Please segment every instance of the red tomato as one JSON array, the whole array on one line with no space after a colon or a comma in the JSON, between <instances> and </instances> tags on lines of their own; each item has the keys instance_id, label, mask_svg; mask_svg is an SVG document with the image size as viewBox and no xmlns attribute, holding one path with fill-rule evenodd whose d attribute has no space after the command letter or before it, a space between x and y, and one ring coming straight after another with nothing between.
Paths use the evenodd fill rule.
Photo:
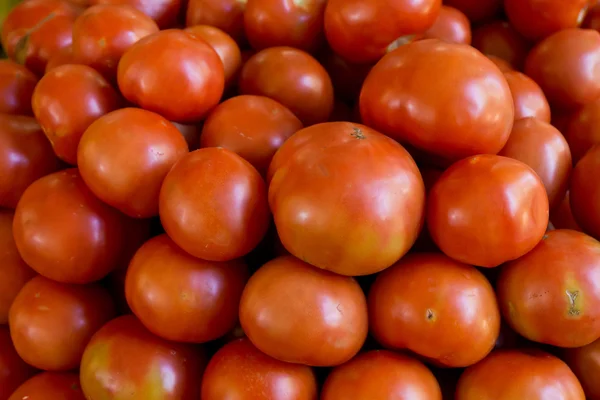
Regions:
<instances>
[{"instance_id":1,"label":"red tomato","mask_svg":"<svg viewBox=\"0 0 600 400\"><path fill-rule=\"evenodd\" d=\"M384 55L398 38L405 37L409 38L415 34L423 33L433 25L439 15L442 1L438 0L383 0L366 2L362 0L329 0L325 9L324 22L325 33L330 46L338 54L351 62L362 63L374 62Z\"/></svg>"},{"instance_id":2,"label":"red tomato","mask_svg":"<svg viewBox=\"0 0 600 400\"><path fill-rule=\"evenodd\" d=\"M242 69L240 78L239 87L241 94L263 95L271 98L289 108L306 126L327 121L333 109L334 99L332 82L326 70L311 55L300 50L288 47L273 47L258 52L248 60Z\"/></svg>"},{"instance_id":3,"label":"red tomato","mask_svg":"<svg viewBox=\"0 0 600 400\"><path fill-rule=\"evenodd\" d=\"M567 29L558 32L545 39L532 49L526 60L525 73L537 82L543 90L551 104L561 109L567 109L579 107L596 100L600 95L600 33L593 30Z\"/></svg>"},{"instance_id":4,"label":"red tomato","mask_svg":"<svg viewBox=\"0 0 600 400\"><path fill-rule=\"evenodd\" d=\"M53 54L49 59L47 65L46 63L46 68L45 73L47 73L53 69L62 65L71 64L77 64L76 60L75 60L73 55L72 46L66 46Z\"/></svg>"},{"instance_id":5,"label":"red tomato","mask_svg":"<svg viewBox=\"0 0 600 400\"><path fill-rule=\"evenodd\" d=\"M241 298L239 316L241 325L247 336L258 349L270 356L282 361L313 366L334 366L344 363L356 355L365 341L368 328L367 304L363 291L354 279L315 268L292 256L285 256L274 259L263 266L250 278Z\"/></svg>"},{"instance_id":6,"label":"red tomato","mask_svg":"<svg viewBox=\"0 0 600 400\"><path fill-rule=\"evenodd\" d=\"M544 93L537 83L526 75L516 71L509 71L504 73L506 79L512 94L515 108L515 120L532 117L544 122L550 123L551 119L551 114L550 107Z\"/></svg>"},{"instance_id":7,"label":"red tomato","mask_svg":"<svg viewBox=\"0 0 600 400\"><path fill-rule=\"evenodd\" d=\"M595 238L600 239L600 187L597 182L596 178L600 172L600 145L594 145L576 165L572 174L570 190L570 203L572 212L576 222L588 233Z\"/></svg>"},{"instance_id":8,"label":"red tomato","mask_svg":"<svg viewBox=\"0 0 600 400\"><path fill-rule=\"evenodd\" d=\"M243 95L229 99L222 103L213 110L204 123L200 140L200 147L223 147L236 153L253 165L261 174L265 174L275 153L290 136L303 127L302 123L288 108L273 100L263 96Z\"/></svg>"},{"instance_id":9,"label":"red tomato","mask_svg":"<svg viewBox=\"0 0 600 400\"><path fill-rule=\"evenodd\" d=\"M318 396L317 383L312 369L302 365L286 363L275 359L261 352L247 339L238 339L227 344L214 355L207 366L202 382L202 399L270 400L317 400Z\"/></svg>"},{"instance_id":10,"label":"red tomato","mask_svg":"<svg viewBox=\"0 0 600 400\"><path fill-rule=\"evenodd\" d=\"M222 30L234 38L238 43L242 43L245 39L244 24L244 10L248 1L232 0L188 0L186 19L186 26L203 25L208 25L216 27Z\"/></svg>"},{"instance_id":11,"label":"red tomato","mask_svg":"<svg viewBox=\"0 0 600 400\"><path fill-rule=\"evenodd\" d=\"M600 339L599 339L585 346L566 350L564 354L564 359L578 378L583 387L587 400L596 400L600 399L600 382L598 379L600 372Z\"/></svg>"},{"instance_id":12,"label":"red tomato","mask_svg":"<svg viewBox=\"0 0 600 400\"><path fill-rule=\"evenodd\" d=\"M42 372L22 384L12 395L8 400L85 400L84 396L79 383L79 374L75 373L66 373Z\"/></svg>"},{"instance_id":13,"label":"red tomato","mask_svg":"<svg viewBox=\"0 0 600 400\"><path fill-rule=\"evenodd\" d=\"M223 63L213 48L207 43L184 31L174 29L160 32L142 39L132 46L122 57L118 69L118 81L120 90L128 100L148 110L156 112L171 120L179 122L193 122L202 119L212 108L218 104L223 93L225 80Z\"/></svg>"},{"instance_id":14,"label":"red tomato","mask_svg":"<svg viewBox=\"0 0 600 400\"><path fill-rule=\"evenodd\" d=\"M247 161L229 150L221 148L208 148L194 151L180 159L166 176L159 196L159 212L163 227L176 244L193 256L212 261L228 261L244 256L258 245L266 233L270 218L267 200L267 189L261 176Z\"/></svg>"},{"instance_id":15,"label":"red tomato","mask_svg":"<svg viewBox=\"0 0 600 400\"><path fill-rule=\"evenodd\" d=\"M542 238L548 225L549 211L548 198L543 183L534 170L522 162L505 157L490 155L481 155L467 158L456 163L444 172L429 193L427 216L428 228L434 241L443 252L455 260L482 267L495 267L507 261L515 259L525 254L535 247Z\"/></svg>"},{"instance_id":16,"label":"red tomato","mask_svg":"<svg viewBox=\"0 0 600 400\"><path fill-rule=\"evenodd\" d=\"M567 129L564 132L572 152L575 164L595 145L600 143L600 98L591 102L570 116L566 124Z\"/></svg>"},{"instance_id":17,"label":"red tomato","mask_svg":"<svg viewBox=\"0 0 600 400\"><path fill-rule=\"evenodd\" d=\"M336 96L342 100L354 103L360 92L367 75L372 67L372 64L358 64L350 63L342 58L331 50L324 52L320 60L322 64L327 71L332 81Z\"/></svg>"},{"instance_id":18,"label":"red tomato","mask_svg":"<svg viewBox=\"0 0 600 400\"><path fill-rule=\"evenodd\" d=\"M472 36L470 22L464 13L455 8L443 5L435 22L424 34L424 38L436 38L451 43L466 44L470 45Z\"/></svg>"},{"instance_id":19,"label":"red tomato","mask_svg":"<svg viewBox=\"0 0 600 400\"><path fill-rule=\"evenodd\" d=\"M387 137L363 125L346 122L330 122L303 129L291 137L275 155L270 168L269 201L279 236L286 249L299 258L317 267L344 275L355 276L372 274L389 267L407 252L414 243L422 226L425 194L424 185L416 164L404 148Z\"/></svg>"},{"instance_id":20,"label":"red tomato","mask_svg":"<svg viewBox=\"0 0 600 400\"><path fill-rule=\"evenodd\" d=\"M502 0L444 0L444 3L449 6L457 8L465 14L473 23L485 21L498 15L502 9Z\"/></svg>"},{"instance_id":21,"label":"red tomato","mask_svg":"<svg viewBox=\"0 0 600 400\"><path fill-rule=\"evenodd\" d=\"M101 279L117 266L123 255L126 245L128 219L96 198L86 186L77 169L68 169L47 176L36 181L25 191L16 209L13 225L15 242L24 261L40 274L56 281L68 283L88 283Z\"/></svg>"},{"instance_id":22,"label":"red tomato","mask_svg":"<svg viewBox=\"0 0 600 400\"><path fill-rule=\"evenodd\" d=\"M200 378L206 364L204 352L200 348L189 345L166 341L153 335L132 315L120 317L109 322L94 335L86 348L80 367L80 379L82 389L87 399L118 399L123 400L146 399L177 400L196 400L200 398Z\"/></svg>"},{"instance_id":23,"label":"red tomato","mask_svg":"<svg viewBox=\"0 0 600 400\"><path fill-rule=\"evenodd\" d=\"M583 232L579 224L575 220L571 210L570 201L570 194L568 190L566 195L560 204L552 210L551 209L550 219L552 223L556 229L569 229Z\"/></svg>"},{"instance_id":24,"label":"red tomato","mask_svg":"<svg viewBox=\"0 0 600 400\"><path fill-rule=\"evenodd\" d=\"M488 59L476 50L466 45L447 43L432 38L405 45L388 54L375 65L367 77L360 95L360 110L364 123L402 142L406 142L419 149L449 161L454 161L474 154L497 153L507 141L514 119L514 107L510 89L500 70ZM436 85L431 84L432 75L436 77Z\"/></svg>"},{"instance_id":25,"label":"red tomato","mask_svg":"<svg viewBox=\"0 0 600 400\"><path fill-rule=\"evenodd\" d=\"M507 321L515 331L529 340L561 347L578 347L586 345L600 337L600 283L596 278L600 272L600 243L585 234L569 230L554 230L547 233L542 241L530 252L522 257L507 264L502 269L497 285L497 293L502 312Z\"/></svg>"},{"instance_id":26,"label":"red tomato","mask_svg":"<svg viewBox=\"0 0 600 400\"><path fill-rule=\"evenodd\" d=\"M180 14L184 1L180 0L89 0L90 6L102 4L125 5L130 5L141 11L153 19L158 25L162 29L174 27L178 22L178 18Z\"/></svg>"},{"instance_id":27,"label":"red tomato","mask_svg":"<svg viewBox=\"0 0 600 400\"><path fill-rule=\"evenodd\" d=\"M493 55L505 60L514 68L518 69L522 68L530 48L528 41L524 38L513 28L511 24L505 21L496 21L481 26L473 30L473 36L472 45L477 49L486 55Z\"/></svg>"},{"instance_id":28,"label":"red tomato","mask_svg":"<svg viewBox=\"0 0 600 400\"><path fill-rule=\"evenodd\" d=\"M494 352L483 361L467 369L462 375L459 380L454 400L479 400L483 398L499 400L527 399L532 400L558 399L565 400L585 400L584 393L576 377L566 364L558 358L538 350L503 350Z\"/></svg>"},{"instance_id":29,"label":"red tomato","mask_svg":"<svg viewBox=\"0 0 600 400\"><path fill-rule=\"evenodd\" d=\"M369 312L371 332L380 343L387 348L406 349L438 364L448 367L466 367L483 359L494 347L500 329L500 313L493 288L483 274L474 267L457 262L441 254L426 253L407 256L390 268L382 272L371 287L369 294Z\"/></svg>"},{"instance_id":30,"label":"red tomato","mask_svg":"<svg viewBox=\"0 0 600 400\"><path fill-rule=\"evenodd\" d=\"M430 370L422 363L405 355L398 354L383 350L377 350L363 353L346 363L335 368L328 376L321 393L321 400L335 400L400 399L423 400L441 400L442 396L438 382Z\"/></svg>"},{"instance_id":31,"label":"red tomato","mask_svg":"<svg viewBox=\"0 0 600 400\"><path fill-rule=\"evenodd\" d=\"M26 364L20 357L13 346L8 327L0 325L0 399L7 400L12 393L16 389L24 382L35 373L34 368Z\"/></svg>"},{"instance_id":32,"label":"red tomato","mask_svg":"<svg viewBox=\"0 0 600 400\"><path fill-rule=\"evenodd\" d=\"M9 60L0 60L0 114L33 115L31 104L31 98L38 81L35 75L25 67Z\"/></svg>"}]
</instances>

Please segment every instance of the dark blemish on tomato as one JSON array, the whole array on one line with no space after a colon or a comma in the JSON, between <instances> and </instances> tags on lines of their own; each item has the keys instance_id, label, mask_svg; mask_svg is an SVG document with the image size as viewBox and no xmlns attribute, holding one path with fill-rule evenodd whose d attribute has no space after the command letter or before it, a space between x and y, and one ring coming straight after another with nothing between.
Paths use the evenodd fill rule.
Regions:
<instances>
[{"instance_id":1,"label":"dark blemish on tomato","mask_svg":"<svg viewBox=\"0 0 600 400\"><path fill-rule=\"evenodd\" d=\"M354 127L353 128L353 132L350 134L355 138L361 140L366 139L366 137L360 128Z\"/></svg>"},{"instance_id":2,"label":"dark blemish on tomato","mask_svg":"<svg viewBox=\"0 0 600 400\"><path fill-rule=\"evenodd\" d=\"M435 319L435 315L433 311L434 310L428 309L426 311L426 319L429 321L433 321Z\"/></svg>"}]
</instances>

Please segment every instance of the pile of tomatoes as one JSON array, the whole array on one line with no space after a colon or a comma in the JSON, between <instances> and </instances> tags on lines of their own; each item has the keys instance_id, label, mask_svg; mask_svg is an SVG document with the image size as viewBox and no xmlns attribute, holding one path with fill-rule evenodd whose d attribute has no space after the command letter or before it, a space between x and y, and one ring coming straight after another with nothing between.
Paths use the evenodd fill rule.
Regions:
<instances>
[{"instance_id":1,"label":"pile of tomatoes","mask_svg":"<svg viewBox=\"0 0 600 400\"><path fill-rule=\"evenodd\" d=\"M24 0L11 10L0 29L0 41L9 58L0 61L0 400L549 400L600 400L600 127L600 4L592 0L404 0Z\"/></svg>"}]
</instances>

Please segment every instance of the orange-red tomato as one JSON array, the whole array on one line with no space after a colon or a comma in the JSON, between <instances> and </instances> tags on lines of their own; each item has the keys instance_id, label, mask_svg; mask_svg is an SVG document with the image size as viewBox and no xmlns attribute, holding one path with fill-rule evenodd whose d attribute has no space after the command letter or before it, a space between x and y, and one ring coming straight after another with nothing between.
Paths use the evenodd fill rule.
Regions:
<instances>
[{"instance_id":1,"label":"orange-red tomato","mask_svg":"<svg viewBox=\"0 0 600 400\"><path fill-rule=\"evenodd\" d=\"M283 256L275 259L262 266L250 279L243 293L240 304L239 319L242 327L247 336L258 349L270 356L282 361L313 366L333 366L341 364L349 360L357 354L366 339L368 327L367 303L362 289L354 279L315 268L292 256Z\"/></svg>"},{"instance_id":2,"label":"orange-red tomato","mask_svg":"<svg viewBox=\"0 0 600 400\"><path fill-rule=\"evenodd\" d=\"M414 243L422 226L425 197L424 185L416 164L404 148L389 138L363 125L346 122L330 122L309 127L299 131L286 141L274 157L269 172L269 201L279 236L286 249L295 256L317 267L344 275L355 276L372 274L389 267L407 252Z\"/></svg>"},{"instance_id":3,"label":"orange-red tomato","mask_svg":"<svg viewBox=\"0 0 600 400\"><path fill-rule=\"evenodd\" d=\"M53 69L60 66L68 64L77 64L77 63L74 57L73 52L72 46L66 46L53 54L49 59L47 65L46 63L46 68L45 73L47 73Z\"/></svg>"},{"instance_id":4,"label":"orange-red tomato","mask_svg":"<svg viewBox=\"0 0 600 400\"><path fill-rule=\"evenodd\" d=\"M324 384L321 395L321 400L340 400L397 399L426 400L443 400L439 384L430 370L419 361L402 354L398 354L383 350L377 350L360 354L348 362L332 370Z\"/></svg>"},{"instance_id":5,"label":"orange-red tomato","mask_svg":"<svg viewBox=\"0 0 600 400\"><path fill-rule=\"evenodd\" d=\"M185 2L185 0L107 0L89 0L90 6L102 4L125 5L130 5L141 11L153 19L161 29L171 28L177 25L179 16L182 10L182 6Z\"/></svg>"},{"instance_id":6,"label":"orange-red tomato","mask_svg":"<svg viewBox=\"0 0 600 400\"><path fill-rule=\"evenodd\" d=\"M186 16L186 26L203 25L207 25L214 26L224 31L235 39L239 43L245 42L244 19L244 10L248 1L232 0L188 0Z\"/></svg>"},{"instance_id":7,"label":"orange-red tomato","mask_svg":"<svg viewBox=\"0 0 600 400\"><path fill-rule=\"evenodd\" d=\"M423 35L426 38L436 38L447 42L471 45L472 35L470 22L464 13L455 8L443 5L435 22Z\"/></svg>"},{"instance_id":8,"label":"orange-red tomato","mask_svg":"<svg viewBox=\"0 0 600 400\"><path fill-rule=\"evenodd\" d=\"M444 0L445 4L456 8L463 12L473 23L485 21L497 16L502 11L502 4L503 0Z\"/></svg>"},{"instance_id":9,"label":"orange-red tomato","mask_svg":"<svg viewBox=\"0 0 600 400\"><path fill-rule=\"evenodd\" d=\"M8 326L4 326L0 325L0 399L7 400L12 393L16 389L24 382L35 373L35 369L24 362L17 353L12 342Z\"/></svg>"},{"instance_id":10,"label":"orange-red tomato","mask_svg":"<svg viewBox=\"0 0 600 400\"><path fill-rule=\"evenodd\" d=\"M582 231L582 229L576 221L572 213L570 203L570 193L571 192L567 191L566 195L559 205L552 210L550 214L550 219L553 225L557 229L569 229L578 231Z\"/></svg>"},{"instance_id":11,"label":"orange-red tomato","mask_svg":"<svg viewBox=\"0 0 600 400\"><path fill-rule=\"evenodd\" d=\"M576 165L572 174L570 190L570 203L572 212L576 222L582 227L584 231L596 238L600 240L600 187L597 182L596 178L600 172L600 145L594 145Z\"/></svg>"},{"instance_id":12,"label":"orange-red tomato","mask_svg":"<svg viewBox=\"0 0 600 400\"><path fill-rule=\"evenodd\" d=\"M466 367L483 359L494 347L500 328L500 313L493 288L483 274L474 267L457 262L442 254L425 253L406 256L396 264L379 275L370 289L368 300L369 306L370 329L375 338L385 347L397 349L406 349L438 364L449 367Z\"/></svg>"},{"instance_id":13,"label":"orange-red tomato","mask_svg":"<svg viewBox=\"0 0 600 400\"><path fill-rule=\"evenodd\" d=\"M207 43L182 30L173 29L164 31L145 37L133 45L122 57L118 67L118 85L125 98L147 110L155 112L170 120L184 123L199 121L219 102L224 90L225 79L223 63L213 48Z\"/></svg>"},{"instance_id":14,"label":"orange-red tomato","mask_svg":"<svg viewBox=\"0 0 600 400\"><path fill-rule=\"evenodd\" d=\"M573 114L567 116L568 120L565 124L567 128L563 131L569 144L573 156L573 160L576 164L595 144L600 144L600 98L589 103Z\"/></svg>"},{"instance_id":15,"label":"orange-red tomato","mask_svg":"<svg viewBox=\"0 0 600 400\"><path fill-rule=\"evenodd\" d=\"M507 61L513 68L520 69L522 68L530 48L528 41L519 34L508 21L495 21L480 26L473 30L472 46L488 56L492 55Z\"/></svg>"},{"instance_id":16,"label":"orange-red tomato","mask_svg":"<svg viewBox=\"0 0 600 400\"><path fill-rule=\"evenodd\" d=\"M254 166L261 174L265 175L275 153L288 138L303 127L301 121L286 107L276 101L264 96L242 95L228 99L215 108L204 122L200 142L200 147L223 147L236 153Z\"/></svg>"},{"instance_id":17,"label":"orange-red tomato","mask_svg":"<svg viewBox=\"0 0 600 400\"><path fill-rule=\"evenodd\" d=\"M589 344L600 337L600 283L596 278L600 272L600 242L582 233L569 230L554 230L546 233L543 240L528 254L503 266L497 285L498 300L504 317L515 331L529 340L561 347L579 347Z\"/></svg>"},{"instance_id":18,"label":"orange-red tomato","mask_svg":"<svg viewBox=\"0 0 600 400\"><path fill-rule=\"evenodd\" d=\"M0 114L27 115L33 115L31 104L31 98L38 81L37 77L25 67L9 60L0 60Z\"/></svg>"},{"instance_id":19,"label":"orange-red tomato","mask_svg":"<svg viewBox=\"0 0 600 400\"><path fill-rule=\"evenodd\" d=\"M438 180L429 193L427 215L428 229L434 241L444 253L456 260L480 267L495 267L507 261L515 259L525 254L535 247L542 238L548 225L549 211L548 198L543 183L534 170L522 162L505 157L493 155L481 155L467 158L452 165Z\"/></svg>"},{"instance_id":20,"label":"orange-red tomato","mask_svg":"<svg viewBox=\"0 0 600 400\"><path fill-rule=\"evenodd\" d=\"M247 339L238 339L223 346L211 359L202 378L202 399L270 400L318 400L318 390L314 372L308 367L303 365L287 363L277 360L261 352Z\"/></svg>"},{"instance_id":21,"label":"orange-red tomato","mask_svg":"<svg viewBox=\"0 0 600 400\"><path fill-rule=\"evenodd\" d=\"M509 71L504 73L512 95L515 108L515 120L532 117L544 122L550 123L551 119L551 112L549 104L544 93L537 83L526 75L517 71Z\"/></svg>"},{"instance_id":22,"label":"orange-red tomato","mask_svg":"<svg viewBox=\"0 0 600 400\"><path fill-rule=\"evenodd\" d=\"M7 400L85 400L84 396L79 383L79 374L75 373L42 372L23 383Z\"/></svg>"},{"instance_id":23,"label":"orange-red tomato","mask_svg":"<svg viewBox=\"0 0 600 400\"><path fill-rule=\"evenodd\" d=\"M564 352L564 359L580 381L586 395L586 400L596 400L600 399L600 382L598 379L600 372L600 339L599 339L583 347L568 349Z\"/></svg>"}]
</instances>

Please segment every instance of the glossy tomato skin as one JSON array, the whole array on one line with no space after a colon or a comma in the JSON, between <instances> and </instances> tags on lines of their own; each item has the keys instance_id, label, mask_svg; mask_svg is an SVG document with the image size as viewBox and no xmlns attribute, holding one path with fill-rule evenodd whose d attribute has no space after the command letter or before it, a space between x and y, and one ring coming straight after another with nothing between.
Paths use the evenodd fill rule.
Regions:
<instances>
[{"instance_id":1,"label":"glossy tomato skin","mask_svg":"<svg viewBox=\"0 0 600 400\"><path fill-rule=\"evenodd\" d=\"M188 0L186 16L186 26L203 25L207 25L214 26L224 31L234 38L240 44L245 42L244 17L244 12L247 2L236 0Z\"/></svg>"},{"instance_id":2,"label":"glossy tomato skin","mask_svg":"<svg viewBox=\"0 0 600 400\"><path fill-rule=\"evenodd\" d=\"M234 398L238 400L318 400L318 390L315 375L311 368L304 365L285 363L260 352L248 339L244 338L232 341L220 349L211 359L202 378L202 399L219 399Z\"/></svg>"},{"instance_id":3,"label":"glossy tomato skin","mask_svg":"<svg viewBox=\"0 0 600 400\"><path fill-rule=\"evenodd\" d=\"M51 145L36 120L32 117L0 114L0 207L14 209L26 188L36 180L59 169L61 165L54 153Z\"/></svg>"},{"instance_id":4,"label":"glossy tomato skin","mask_svg":"<svg viewBox=\"0 0 600 400\"><path fill-rule=\"evenodd\" d=\"M567 348L585 346L600 337L600 284L595 278L600 271L600 242L582 233L569 230L554 230L546 233L543 240L528 254L503 266L497 285L497 294L503 315L511 327L519 334L530 340L555 346Z\"/></svg>"},{"instance_id":5,"label":"glossy tomato skin","mask_svg":"<svg viewBox=\"0 0 600 400\"><path fill-rule=\"evenodd\" d=\"M600 98L591 102L572 114L567 123L564 132L572 152L575 164L595 145L600 143Z\"/></svg>"},{"instance_id":6,"label":"glossy tomato skin","mask_svg":"<svg viewBox=\"0 0 600 400\"><path fill-rule=\"evenodd\" d=\"M505 60L514 68L518 69L522 68L530 48L529 42L516 31L508 21L495 21L483 25L473 30L473 34L472 45L477 49L486 55L493 55Z\"/></svg>"},{"instance_id":7,"label":"glossy tomato skin","mask_svg":"<svg viewBox=\"0 0 600 400\"><path fill-rule=\"evenodd\" d=\"M20 400L24 399L31 400L85 400L84 396L79 383L79 374L68 372L67 373L47 372L42 372L23 383L7 400Z\"/></svg>"},{"instance_id":8,"label":"glossy tomato skin","mask_svg":"<svg viewBox=\"0 0 600 400\"><path fill-rule=\"evenodd\" d=\"M182 10L183 0L89 0L90 6L103 4L108 5L130 5L143 12L155 21L161 29L173 28L176 24L177 26L178 18Z\"/></svg>"},{"instance_id":9,"label":"glossy tomato skin","mask_svg":"<svg viewBox=\"0 0 600 400\"><path fill-rule=\"evenodd\" d=\"M20 357L16 351L12 342L8 326L0 325L0 399L7 400L12 393L18 387L35 373L35 369L31 366L25 363Z\"/></svg>"},{"instance_id":10,"label":"glossy tomato skin","mask_svg":"<svg viewBox=\"0 0 600 400\"><path fill-rule=\"evenodd\" d=\"M335 400L339 399L354 400L383 399L400 399L409 398L413 400L443 400L439 384L430 370L419 361L405 355L383 350L376 350L360 354L346 363L335 368L328 376L323 387L321 395L321 400Z\"/></svg>"},{"instance_id":11,"label":"glossy tomato skin","mask_svg":"<svg viewBox=\"0 0 600 400\"><path fill-rule=\"evenodd\" d=\"M414 243L421 229L425 198L424 184L416 164L404 148L387 137L363 125L346 122L331 122L305 128L288 139L275 155L269 170L269 202L280 239L287 250L299 258L317 267L348 276L369 275L389 267L407 252Z\"/></svg>"},{"instance_id":12,"label":"glossy tomato skin","mask_svg":"<svg viewBox=\"0 0 600 400\"><path fill-rule=\"evenodd\" d=\"M132 46L122 57L118 69L118 85L126 99L149 111L153 111L170 120L184 123L198 121L204 117L220 100L223 93L225 81L224 68L220 58L213 48L207 43L182 30L170 29L145 37Z\"/></svg>"},{"instance_id":13,"label":"glossy tomato skin","mask_svg":"<svg viewBox=\"0 0 600 400\"><path fill-rule=\"evenodd\" d=\"M500 313L493 288L483 274L471 266L457 262L442 254L430 253L407 255L396 264L380 274L370 290L368 299L369 303L370 329L376 340L387 348L406 349L424 357L439 365L450 367L466 367L483 359L494 347L500 326Z\"/></svg>"},{"instance_id":14,"label":"glossy tomato skin","mask_svg":"<svg viewBox=\"0 0 600 400\"><path fill-rule=\"evenodd\" d=\"M313 366L336 366L349 360L360 350L367 336L368 324L366 297L357 282L353 279L315 268L292 256L283 256L275 259L262 266L250 279L242 295L239 314L241 326L249 339L258 349L270 356L282 361Z\"/></svg>"},{"instance_id":15,"label":"glossy tomato skin","mask_svg":"<svg viewBox=\"0 0 600 400\"><path fill-rule=\"evenodd\" d=\"M548 198L542 181L530 167L519 161L505 157L493 155L481 155L467 158L454 164L444 172L429 193L427 215L428 228L434 241L445 254L458 261L481 267L495 267L507 261L515 259L525 254L535 247L542 238L548 224L549 212Z\"/></svg>"},{"instance_id":16,"label":"glossy tomato skin","mask_svg":"<svg viewBox=\"0 0 600 400\"><path fill-rule=\"evenodd\" d=\"M264 96L242 95L228 99L215 108L204 122L200 139L200 147L223 147L236 153L254 166L261 174L265 175L275 153L288 138L303 127L302 122L286 107L276 101Z\"/></svg>"},{"instance_id":17,"label":"glossy tomato skin","mask_svg":"<svg viewBox=\"0 0 600 400\"><path fill-rule=\"evenodd\" d=\"M0 114L27 115L33 115L31 104L31 98L38 80L36 76L25 67L10 60L0 60Z\"/></svg>"},{"instance_id":18,"label":"glossy tomato skin","mask_svg":"<svg viewBox=\"0 0 600 400\"><path fill-rule=\"evenodd\" d=\"M360 95L360 111L364 123L401 142L405 142L436 157L449 161L453 161L475 154L496 154L507 141L514 119L514 107L510 89L500 70L488 59L476 50L466 45L447 43L434 39L428 39L407 44L384 56L372 69L366 79ZM436 76L437 85L431 86L431 76Z\"/></svg>"},{"instance_id":19,"label":"glossy tomato skin","mask_svg":"<svg viewBox=\"0 0 600 400\"><path fill-rule=\"evenodd\" d=\"M600 33L594 30L576 29L565 29L550 36L538 43L531 51L526 60L525 73L537 82L543 90L551 104L560 109L571 109L583 106L597 99L600 95Z\"/></svg>"},{"instance_id":20,"label":"glossy tomato skin","mask_svg":"<svg viewBox=\"0 0 600 400\"><path fill-rule=\"evenodd\" d=\"M197 400L200 395L200 379L206 364L204 352L200 348L185 344L170 342L152 335L133 315L127 315L112 320L99 330L92 338L85 350L80 369L80 380L82 389L87 399L104 398L130 400L138 399Z\"/></svg>"},{"instance_id":21,"label":"glossy tomato skin","mask_svg":"<svg viewBox=\"0 0 600 400\"><path fill-rule=\"evenodd\" d=\"M580 381L586 395L586 400L596 400L600 399L600 383L597 378L600 371L600 339L599 339L583 347L568 349L564 352L564 359Z\"/></svg>"},{"instance_id":22,"label":"glossy tomato skin","mask_svg":"<svg viewBox=\"0 0 600 400\"><path fill-rule=\"evenodd\" d=\"M570 203L572 212L576 222L588 233L595 238L600 239L600 209L598 201L600 197L600 189L596 183L595 177L600 170L600 145L594 145L583 157L576 165L572 174L570 190Z\"/></svg>"},{"instance_id":23,"label":"glossy tomato skin","mask_svg":"<svg viewBox=\"0 0 600 400\"><path fill-rule=\"evenodd\" d=\"M13 233L18 250L25 262L42 275L59 282L84 284L101 279L117 266L125 249L127 233L126 228L131 222L117 211L98 200L86 186L77 169L68 169L48 175L34 182L24 193L15 211L13 226Z\"/></svg>"},{"instance_id":24,"label":"glossy tomato skin","mask_svg":"<svg viewBox=\"0 0 600 400\"><path fill-rule=\"evenodd\" d=\"M386 53L390 44L400 37L423 33L433 25L440 11L442 0L419 0L415 1L399 0L390 0L366 3L361 0L329 0L325 9L324 24L325 33L329 44L335 52L351 62L362 63L375 62Z\"/></svg>"},{"instance_id":25,"label":"glossy tomato skin","mask_svg":"<svg viewBox=\"0 0 600 400\"><path fill-rule=\"evenodd\" d=\"M471 45L472 35L470 22L464 13L455 8L443 5L434 24L422 35L426 38L436 38L447 42Z\"/></svg>"},{"instance_id":26,"label":"glossy tomato skin","mask_svg":"<svg viewBox=\"0 0 600 400\"><path fill-rule=\"evenodd\" d=\"M460 378L457 386L455 400L477 400L483 398L502 400L524 399L541 400L548 398L558 398L566 400L585 400L584 392L575 375L563 361L556 357L539 350L500 350L494 352L481 362L467 369Z\"/></svg>"},{"instance_id":27,"label":"glossy tomato skin","mask_svg":"<svg viewBox=\"0 0 600 400\"><path fill-rule=\"evenodd\" d=\"M229 261L246 255L259 244L268 229L270 217L267 199L267 189L263 178L247 161L229 150L222 148L207 148L194 151L180 159L166 176L159 196L159 213L163 227L176 244L193 256L212 261Z\"/></svg>"},{"instance_id":28,"label":"glossy tomato skin","mask_svg":"<svg viewBox=\"0 0 600 400\"><path fill-rule=\"evenodd\" d=\"M240 94L261 95L272 98L290 109L306 126L327 121L333 109L334 101L333 85L327 72L316 59L306 52L289 47L273 47L258 52L247 61L242 69L239 84Z\"/></svg>"},{"instance_id":29,"label":"glossy tomato skin","mask_svg":"<svg viewBox=\"0 0 600 400\"><path fill-rule=\"evenodd\" d=\"M497 16L501 12L503 0L445 0L444 4L458 9L461 11L474 23L485 21Z\"/></svg>"},{"instance_id":30,"label":"glossy tomato skin","mask_svg":"<svg viewBox=\"0 0 600 400\"><path fill-rule=\"evenodd\" d=\"M524 118L533 117L544 122L550 123L551 119L551 112L549 104L544 93L537 83L523 73L516 71L509 71L504 73L512 95L515 108L515 121Z\"/></svg>"}]
</instances>

